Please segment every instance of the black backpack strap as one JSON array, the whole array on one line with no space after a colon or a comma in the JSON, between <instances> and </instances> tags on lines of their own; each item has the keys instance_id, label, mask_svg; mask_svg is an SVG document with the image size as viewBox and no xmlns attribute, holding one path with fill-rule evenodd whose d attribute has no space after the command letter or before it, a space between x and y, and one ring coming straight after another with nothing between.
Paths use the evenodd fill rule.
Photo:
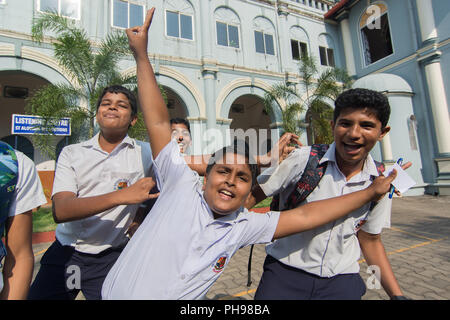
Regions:
<instances>
[{"instance_id":1,"label":"black backpack strap","mask_svg":"<svg viewBox=\"0 0 450 320\"><path fill-rule=\"evenodd\" d=\"M327 151L330 146L326 144L312 144L309 158L301 177L297 183L296 187L287 199L288 210L296 207L307 198L312 191L316 188L324 174L325 173L328 162L318 164ZM278 194L273 197L270 206L270 211L280 211L279 206L280 198ZM252 254L254 245L251 245L248 264L248 280L247 285L248 287L252 284L251 277L251 266Z\"/></svg>"}]
</instances>

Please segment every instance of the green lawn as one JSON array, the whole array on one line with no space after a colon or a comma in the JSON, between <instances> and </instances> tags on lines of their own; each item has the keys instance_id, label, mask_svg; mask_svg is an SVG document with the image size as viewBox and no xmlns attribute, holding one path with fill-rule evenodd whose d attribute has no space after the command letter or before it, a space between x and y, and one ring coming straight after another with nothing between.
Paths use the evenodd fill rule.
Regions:
<instances>
[{"instance_id":1,"label":"green lawn","mask_svg":"<svg viewBox=\"0 0 450 320\"><path fill-rule=\"evenodd\" d=\"M272 200L272 198L270 197L268 198L267 198L259 203L255 205L255 208L268 207L269 207Z\"/></svg>"},{"instance_id":2,"label":"green lawn","mask_svg":"<svg viewBox=\"0 0 450 320\"><path fill-rule=\"evenodd\" d=\"M33 213L33 232L39 232L52 231L56 229L56 224L53 219L51 207L44 207L46 208L41 207L40 209Z\"/></svg>"}]
</instances>

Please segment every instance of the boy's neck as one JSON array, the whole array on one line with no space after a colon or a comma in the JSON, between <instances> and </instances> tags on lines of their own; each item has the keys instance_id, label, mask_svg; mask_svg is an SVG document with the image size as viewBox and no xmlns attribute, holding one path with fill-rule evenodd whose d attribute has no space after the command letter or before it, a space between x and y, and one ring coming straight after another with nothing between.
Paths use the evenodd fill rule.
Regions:
<instances>
[{"instance_id":1,"label":"boy's neck","mask_svg":"<svg viewBox=\"0 0 450 320\"><path fill-rule=\"evenodd\" d=\"M116 146L120 144L123 140L126 137L127 133L115 134L105 134L104 132L100 132L99 137L99 145L103 151L110 153L114 150Z\"/></svg>"},{"instance_id":2,"label":"boy's neck","mask_svg":"<svg viewBox=\"0 0 450 320\"><path fill-rule=\"evenodd\" d=\"M338 165L339 170L343 173L346 178L347 182L348 181L354 176L361 172L363 168L366 158L357 162L353 163L354 162L347 162L341 159L336 155L337 167Z\"/></svg>"}]
</instances>

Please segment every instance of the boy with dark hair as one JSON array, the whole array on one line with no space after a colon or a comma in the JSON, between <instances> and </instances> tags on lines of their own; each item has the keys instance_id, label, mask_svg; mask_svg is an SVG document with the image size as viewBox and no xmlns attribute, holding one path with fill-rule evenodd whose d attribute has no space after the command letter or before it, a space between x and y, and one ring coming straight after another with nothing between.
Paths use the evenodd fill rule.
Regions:
<instances>
[{"instance_id":1,"label":"boy with dark hair","mask_svg":"<svg viewBox=\"0 0 450 320\"><path fill-rule=\"evenodd\" d=\"M51 245L42 258L40 269L29 292L29 299L74 299L81 289L86 299L100 299L101 288L105 277L136 228L150 208L140 207L142 203L157 196L148 192L155 186L151 151L148 144L131 138L127 135L129 127L136 123L137 103L133 93L124 87L115 85L105 88L98 100L96 119L101 131L88 141L67 146L62 150L57 163L52 195L54 220L58 223L55 242Z\"/></svg>"},{"instance_id":2,"label":"boy with dark hair","mask_svg":"<svg viewBox=\"0 0 450 320\"><path fill-rule=\"evenodd\" d=\"M127 29L127 36L136 61L139 93L139 99L152 148L158 187L161 192L150 215L143 223L120 256L105 280L102 291L102 299L195 299L202 298L220 275L235 252L240 248L253 243L266 243L274 239L315 227L338 218L388 191L395 174L377 179L368 189L338 198L310 204L293 210L260 214L249 212L243 207L250 194L255 174L254 160L242 144L235 141L231 147L225 147L211 157L203 187L199 182L197 175L188 167L175 142L171 140L171 129L167 109L159 91L147 53L148 31L155 8L148 11L143 26ZM330 208L323 214L325 208Z\"/></svg>"},{"instance_id":3,"label":"boy with dark hair","mask_svg":"<svg viewBox=\"0 0 450 320\"><path fill-rule=\"evenodd\" d=\"M172 118L170 121L172 132L172 139L176 140L180 148L180 152L183 154L187 154L189 148L191 144L191 137L190 126L189 122L185 119L181 118Z\"/></svg>"},{"instance_id":4,"label":"boy with dark hair","mask_svg":"<svg viewBox=\"0 0 450 320\"><path fill-rule=\"evenodd\" d=\"M266 247L267 257L264 264L264 271L254 299L361 299L367 289L359 274L358 260L362 251L369 266L374 265L379 267L381 274L381 284L391 298L402 298L402 292L395 278L385 252L380 235L383 228L390 227L391 200L386 196L374 206L368 203L353 211L349 215L314 229L278 240ZM365 89L351 89L342 93L336 100L333 120L331 124L335 142L330 145L316 145L297 149L288 156L280 166L267 170L259 180L259 198L249 201L250 205L265 197L274 195L272 210L283 210L292 209L311 202L335 197L366 188L379 173L378 166L368 153L390 130L388 123L390 108L387 98L380 93ZM404 168L410 166L409 162Z\"/></svg>"}]
</instances>

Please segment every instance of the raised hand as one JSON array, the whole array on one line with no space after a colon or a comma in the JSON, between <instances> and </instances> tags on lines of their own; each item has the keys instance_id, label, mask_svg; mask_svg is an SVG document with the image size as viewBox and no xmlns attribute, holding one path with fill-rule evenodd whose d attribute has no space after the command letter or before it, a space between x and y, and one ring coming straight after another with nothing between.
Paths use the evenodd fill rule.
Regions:
<instances>
[{"instance_id":1,"label":"raised hand","mask_svg":"<svg viewBox=\"0 0 450 320\"><path fill-rule=\"evenodd\" d=\"M292 133L286 132L282 136L270 151L264 156L260 156L258 161L261 166L268 166L281 163L296 147L294 145L302 146L298 136Z\"/></svg>"},{"instance_id":2,"label":"raised hand","mask_svg":"<svg viewBox=\"0 0 450 320\"><path fill-rule=\"evenodd\" d=\"M147 54L148 36L148 31L152 21L155 8L150 8L147 12L145 20L142 26L138 26L126 29L126 33L129 41L129 46L135 57L141 54Z\"/></svg>"}]
</instances>

